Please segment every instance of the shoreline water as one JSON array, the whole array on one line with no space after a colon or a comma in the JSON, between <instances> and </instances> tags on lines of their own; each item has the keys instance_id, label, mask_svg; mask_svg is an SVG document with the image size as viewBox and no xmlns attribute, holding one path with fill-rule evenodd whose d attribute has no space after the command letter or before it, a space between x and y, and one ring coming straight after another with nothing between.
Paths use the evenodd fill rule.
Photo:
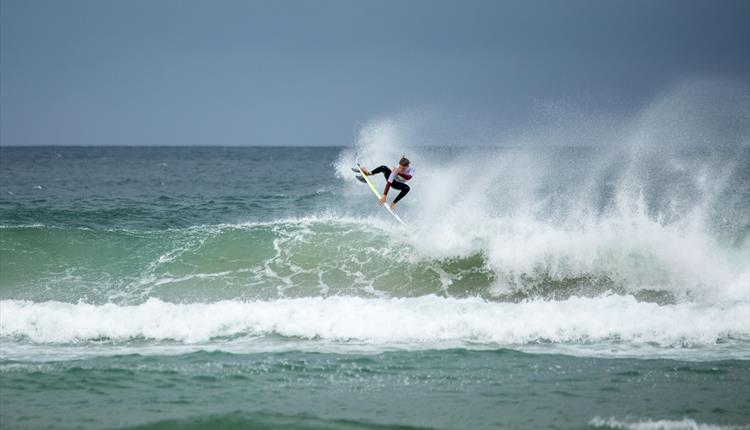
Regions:
<instances>
[{"instance_id":1,"label":"shoreline water","mask_svg":"<svg viewBox=\"0 0 750 430\"><path fill-rule=\"evenodd\" d=\"M477 351L456 349L439 351L388 352L371 355L296 352L245 354L201 351L173 356L144 356L133 354L93 359L32 363L0 362L0 375L4 389L4 421L14 428L37 428L53 424L60 428L112 428L132 428L147 424L153 428L188 428L226 423L241 427L248 425L294 428L374 428L394 426L453 429L466 428L536 428L554 425L565 428L618 427L596 419L628 421L666 420L679 422L689 415L693 421L730 428L748 423L750 369L746 360L725 360L713 362L688 362L664 359L650 360L581 358L558 355L526 354L511 350ZM46 403L48 413L35 417L31 411ZM54 402L39 396L39 392L56 393Z\"/></svg>"}]
</instances>

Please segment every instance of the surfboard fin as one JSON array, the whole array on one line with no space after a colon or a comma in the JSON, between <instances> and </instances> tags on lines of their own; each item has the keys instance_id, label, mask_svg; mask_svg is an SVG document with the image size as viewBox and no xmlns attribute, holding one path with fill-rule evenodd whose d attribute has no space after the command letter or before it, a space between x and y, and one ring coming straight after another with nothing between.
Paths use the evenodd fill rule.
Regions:
<instances>
[{"instance_id":1,"label":"surfboard fin","mask_svg":"<svg viewBox=\"0 0 750 430\"><path fill-rule=\"evenodd\" d=\"M359 175L356 175L355 178L361 182L364 183L366 183L366 181L363 176Z\"/></svg>"}]
</instances>

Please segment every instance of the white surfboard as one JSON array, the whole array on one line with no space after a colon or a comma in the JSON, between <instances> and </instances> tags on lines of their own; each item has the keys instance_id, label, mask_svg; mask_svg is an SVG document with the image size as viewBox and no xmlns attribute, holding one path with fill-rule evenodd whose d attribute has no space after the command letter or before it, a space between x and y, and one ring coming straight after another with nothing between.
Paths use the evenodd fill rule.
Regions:
<instances>
[{"instance_id":1,"label":"white surfboard","mask_svg":"<svg viewBox=\"0 0 750 430\"><path fill-rule=\"evenodd\" d=\"M357 167L361 174L372 191L380 201L381 195L376 188L369 178L362 170L359 162L357 162ZM387 203L382 205L395 219L403 225L406 226L406 223L391 209Z\"/></svg>"}]
</instances>

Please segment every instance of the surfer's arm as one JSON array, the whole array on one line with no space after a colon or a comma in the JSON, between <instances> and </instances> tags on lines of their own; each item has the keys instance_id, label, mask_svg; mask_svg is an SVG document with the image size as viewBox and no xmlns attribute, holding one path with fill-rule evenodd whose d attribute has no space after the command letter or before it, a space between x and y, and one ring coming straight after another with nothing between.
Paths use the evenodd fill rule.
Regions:
<instances>
[{"instance_id":1,"label":"surfer's arm","mask_svg":"<svg viewBox=\"0 0 750 430\"><path fill-rule=\"evenodd\" d=\"M412 177L412 175L404 172L399 172L398 175L405 179L410 180Z\"/></svg>"},{"instance_id":2,"label":"surfer's arm","mask_svg":"<svg viewBox=\"0 0 750 430\"><path fill-rule=\"evenodd\" d=\"M414 172L414 168L412 167L405 168L401 167L396 171L397 175L404 179L408 180L412 179Z\"/></svg>"},{"instance_id":3,"label":"surfer's arm","mask_svg":"<svg viewBox=\"0 0 750 430\"><path fill-rule=\"evenodd\" d=\"M391 186L391 182L390 180L386 182L385 188L383 192L383 196L386 196Z\"/></svg>"},{"instance_id":4,"label":"surfer's arm","mask_svg":"<svg viewBox=\"0 0 750 430\"><path fill-rule=\"evenodd\" d=\"M383 194L385 196L388 192L391 186L391 183L395 180L398 170L398 166L395 166L391 172L391 173L387 180Z\"/></svg>"}]
</instances>

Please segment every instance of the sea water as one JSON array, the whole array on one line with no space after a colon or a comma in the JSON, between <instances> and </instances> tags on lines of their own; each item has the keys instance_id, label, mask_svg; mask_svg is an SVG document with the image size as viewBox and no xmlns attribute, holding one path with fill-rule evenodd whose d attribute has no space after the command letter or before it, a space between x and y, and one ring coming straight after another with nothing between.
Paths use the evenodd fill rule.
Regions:
<instances>
[{"instance_id":1,"label":"sea water","mask_svg":"<svg viewBox=\"0 0 750 430\"><path fill-rule=\"evenodd\" d=\"M488 146L412 147L398 137L398 126L385 120L365 127L354 145L345 147L0 147L0 427L17 429L64 428L368 428L487 429L491 428L750 429L750 148L743 122L735 139L657 145L664 136L650 128L628 134L628 145L531 145L521 141ZM411 192L396 208L409 227L399 226L349 170L357 157L367 168L394 162L405 151L416 169Z\"/></svg>"}]
</instances>

